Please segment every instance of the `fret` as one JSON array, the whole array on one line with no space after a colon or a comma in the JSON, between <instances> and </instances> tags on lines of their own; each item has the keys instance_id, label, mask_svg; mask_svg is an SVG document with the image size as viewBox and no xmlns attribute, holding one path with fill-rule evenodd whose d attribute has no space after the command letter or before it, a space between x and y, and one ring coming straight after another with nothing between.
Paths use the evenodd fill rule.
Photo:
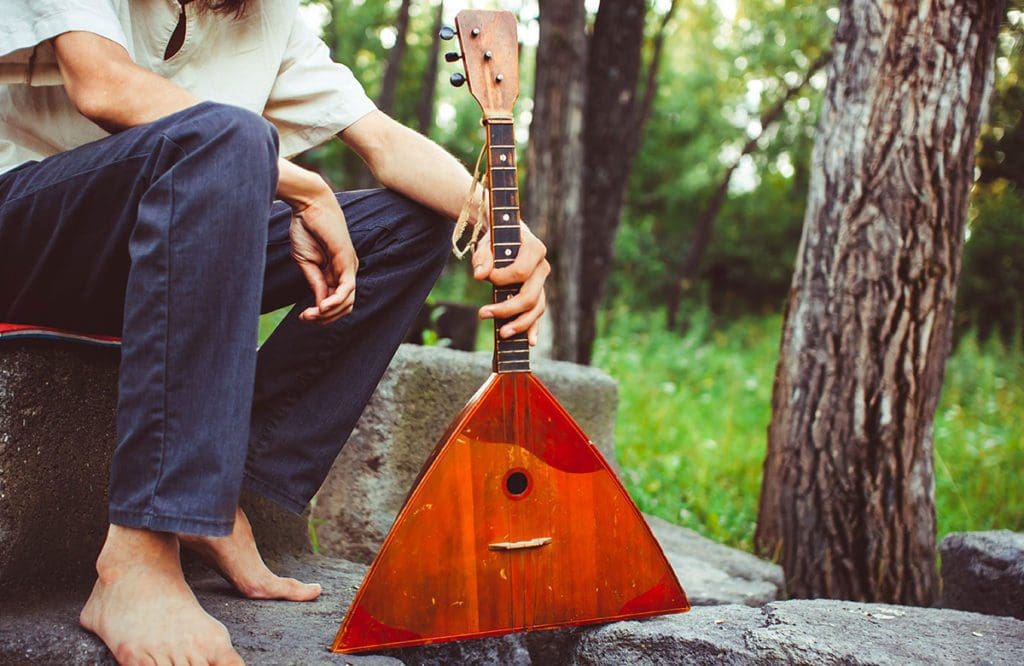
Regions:
<instances>
[{"instance_id":1,"label":"fret","mask_svg":"<svg viewBox=\"0 0 1024 666\"><path fill-rule=\"evenodd\" d=\"M516 174L515 167L507 170L499 170L491 169L489 176L491 190L504 190L517 189Z\"/></svg>"},{"instance_id":2,"label":"fret","mask_svg":"<svg viewBox=\"0 0 1024 666\"><path fill-rule=\"evenodd\" d=\"M494 231L495 239L495 245L519 245L522 239L519 236L519 226L506 226L502 228L498 228Z\"/></svg>"},{"instance_id":3,"label":"fret","mask_svg":"<svg viewBox=\"0 0 1024 666\"><path fill-rule=\"evenodd\" d=\"M488 171L490 202L492 246L495 268L503 268L513 264L521 246L521 231L519 216L519 195L516 162L514 129L511 122L487 122L488 142ZM493 367L496 372L527 372L530 368L530 349L526 332L518 333L508 338L500 337L500 329L517 317L494 319L494 348ZM493 303L500 303L518 295L522 284L496 286L493 289Z\"/></svg>"},{"instance_id":4,"label":"fret","mask_svg":"<svg viewBox=\"0 0 1024 666\"><path fill-rule=\"evenodd\" d=\"M518 209L518 194L515 187L509 190L491 190L491 199L495 208L501 210L511 209L513 208Z\"/></svg>"}]
</instances>

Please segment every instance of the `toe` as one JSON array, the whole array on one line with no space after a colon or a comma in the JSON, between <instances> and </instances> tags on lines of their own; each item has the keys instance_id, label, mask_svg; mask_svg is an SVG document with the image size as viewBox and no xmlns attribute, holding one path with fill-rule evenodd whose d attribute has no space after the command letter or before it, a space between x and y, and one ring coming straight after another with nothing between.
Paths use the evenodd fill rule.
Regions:
<instances>
[{"instance_id":1,"label":"toe","mask_svg":"<svg viewBox=\"0 0 1024 666\"><path fill-rule=\"evenodd\" d=\"M310 601L316 599L321 593L320 584L305 584L293 578L280 577L270 574L262 584L257 586L258 590L257 595L262 598L296 601Z\"/></svg>"},{"instance_id":2,"label":"toe","mask_svg":"<svg viewBox=\"0 0 1024 666\"><path fill-rule=\"evenodd\" d=\"M285 579L289 587L288 599L296 601L311 601L317 599L321 593L321 585L314 583L310 584L304 583L292 578Z\"/></svg>"}]
</instances>

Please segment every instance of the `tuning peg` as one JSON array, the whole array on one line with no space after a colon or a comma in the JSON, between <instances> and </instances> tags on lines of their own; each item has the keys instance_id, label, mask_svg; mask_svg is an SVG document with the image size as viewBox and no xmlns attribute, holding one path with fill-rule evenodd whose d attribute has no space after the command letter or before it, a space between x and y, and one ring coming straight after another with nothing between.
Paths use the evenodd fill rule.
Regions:
<instances>
[{"instance_id":1,"label":"tuning peg","mask_svg":"<svg viewBox=\"0 0 1024 666\"><path fill-rule=\"evenodd\" d=\"M461 87L466 81L466 77L462 73L456 72L451 75L450 80L451 85L455 87Z\"/></svg>"},{"instance_id":2,"label":"tuning peg","mask_svg":"<svg viewBox=\"0 0 1024 666\"><path fill-rule=\"evenodd\" d=\"M450 63L458 61L463 56L457 52L449 52L445 54L445 60Z\"/></svg>"},{"instance_id":3,"label":"tuning peg","mask_svg":"<svg viewBox=\"0 0 1024 666\"><path fill-rule=\"evenodd\" d=\"M439 37L444 40L451 40L456 36L457 32L455 29L449 26L443 26L439 32Z\"/></svg>"}]
</instances>

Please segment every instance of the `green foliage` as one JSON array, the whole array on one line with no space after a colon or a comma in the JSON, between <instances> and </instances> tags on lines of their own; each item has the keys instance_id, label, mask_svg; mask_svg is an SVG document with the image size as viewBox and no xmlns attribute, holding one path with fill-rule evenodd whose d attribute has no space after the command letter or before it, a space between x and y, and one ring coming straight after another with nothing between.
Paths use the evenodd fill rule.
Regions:
<instances>
[{"instance_id":1,"label":"green foliage","mask_svg":"<svg viewBox=\"0 0 1024 666\"><path fill-rule=\"evenodd\" d=\"M709 314L698 315L686 336L665 331L660 317L633 312L621 306L612 309L595 351L595 364L619 379L621 392L615 446L624 471L624 482L642 510L692 528L716 540L748 550L752 547L781 321L780 317L742 318L718 331L708 325ZM993 339L981 345L973 335L967 335L950 360L935 428L936 470L936 501L940 536L952 531L1000 528L1024 530L1024 446L1024 347L1007 348Z\"/></svg>"},{"instance_id":2,"label":"green foliage","mask_svg":"<svg viewBox=\"0 0 1024 666\"><path fill-rule=\"evenodd\" d=\"M829 46L838 14L836 3L789 0L682 1L669 29L653 111L632 174L601 338L594 361L621 382L618 447L627 485L643 509L697 529L718 540L749 549L755 521L783 299L788 287L802 222L824 73L820 73L785 105L783 116L763 134L752 154L741 159L687 304L690 327L685 335L664 331L665 289L676 280L698 216L748 140L762 132L758 120ZM1024 530L1024 508L1018 489L1024 485L1024 355L1020 340L1024 319L1024 204L1022 84L1024 5L1013 0L1000 44L992 115L980 145L981 182L975 192L964 259L958 325L962 339L950 363L935 426L937 503L940 531L1005 527ZM336 59L350 66L373 98L377 98L399 1L304 0L333 16L324 33ZM466 91L446 84L453 67L442 64L438 76L435 125L429 135L471 166L483 139L477 104ZM435 0L413 0L407 50L397 96L396 117L411 124L426 65ZM499 0L477 6L499 6L519 12L523 40L519 130L528 128L533 68L536 3L530 0ZM302 162L325 173L339 189L353 186L362 168L359 158L337 141L301 156ZM470 277L466 262L453 262L432 295L438 300L486 303L490 290ZM261 319L261 341L285 315L282 310ZM668 2L653 2L648 24L652 35ZM1010 346L984 339L992 329L1002 331ZM480 348L490 347L490 325L480 326ZM528 170L524 140L519 134L521 166ZM447 3L446 16L450 24L457 3Z\"/></svg>"},{"instance_id":3,"label":"green foliage","mask_svg":"<svg viewBox=\"0 0 1024 666\"><path fill-rule=\"evenodd\" d=\"M617 244L617 264L610 288L611 295L630 293L633 303L661 307L669 284L676 280L692 238L695 222L730 167L740 162L731 182L730 195L718 217L712 243L696 275L702 284L692 291L716 307L727 299L733 304L730 314L761 310L770 305L777 306L786 289L802 220L812 139L824 78L816 77L786 104L780 120L761 133L760 116L785 96L787 89L803 79L810 66L829 46L834 23L829 11L832 3L806 3L746 0L737 2L735 16L723 16L721 3L686 3L673 24L659 80L658 96L632 176L626 214ZM744 144L760 135L755 152L740 159Z\"/></svg>"},{"instance_id":4,"label":"green foliage","mask_svg":"<svg viewBox=\"0 0 1024 666\"><path fill-rule=\"evenodd\" d=\"M969 237L964 248L963 267L957 309L958 330L977 329L983 339L996 332L1004 341L1011 341L1024 330L1024 198L1017 189L1004 183L997 183L990 187L979 187L973 203Z\"/></svg>"}]
</instances>

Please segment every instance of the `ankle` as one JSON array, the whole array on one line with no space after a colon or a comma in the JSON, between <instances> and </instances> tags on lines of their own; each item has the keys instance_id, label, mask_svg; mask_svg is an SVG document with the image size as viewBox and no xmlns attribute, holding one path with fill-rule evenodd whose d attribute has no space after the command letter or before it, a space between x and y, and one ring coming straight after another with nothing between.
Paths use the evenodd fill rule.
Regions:
<instances>
[{"instance_id":1,"label":"ankle","mask_svg":"<svg viewBox=\"0 0 1024 666\"><path fill-rule=\"evenodd\" d=\"M107 536L96 562L97 573L101 582L111 582L130 569L143 568L161 568L175 567L180 570L178 541L173 534L126 527L111 524Z\"/></svg>"}]
</instances>

